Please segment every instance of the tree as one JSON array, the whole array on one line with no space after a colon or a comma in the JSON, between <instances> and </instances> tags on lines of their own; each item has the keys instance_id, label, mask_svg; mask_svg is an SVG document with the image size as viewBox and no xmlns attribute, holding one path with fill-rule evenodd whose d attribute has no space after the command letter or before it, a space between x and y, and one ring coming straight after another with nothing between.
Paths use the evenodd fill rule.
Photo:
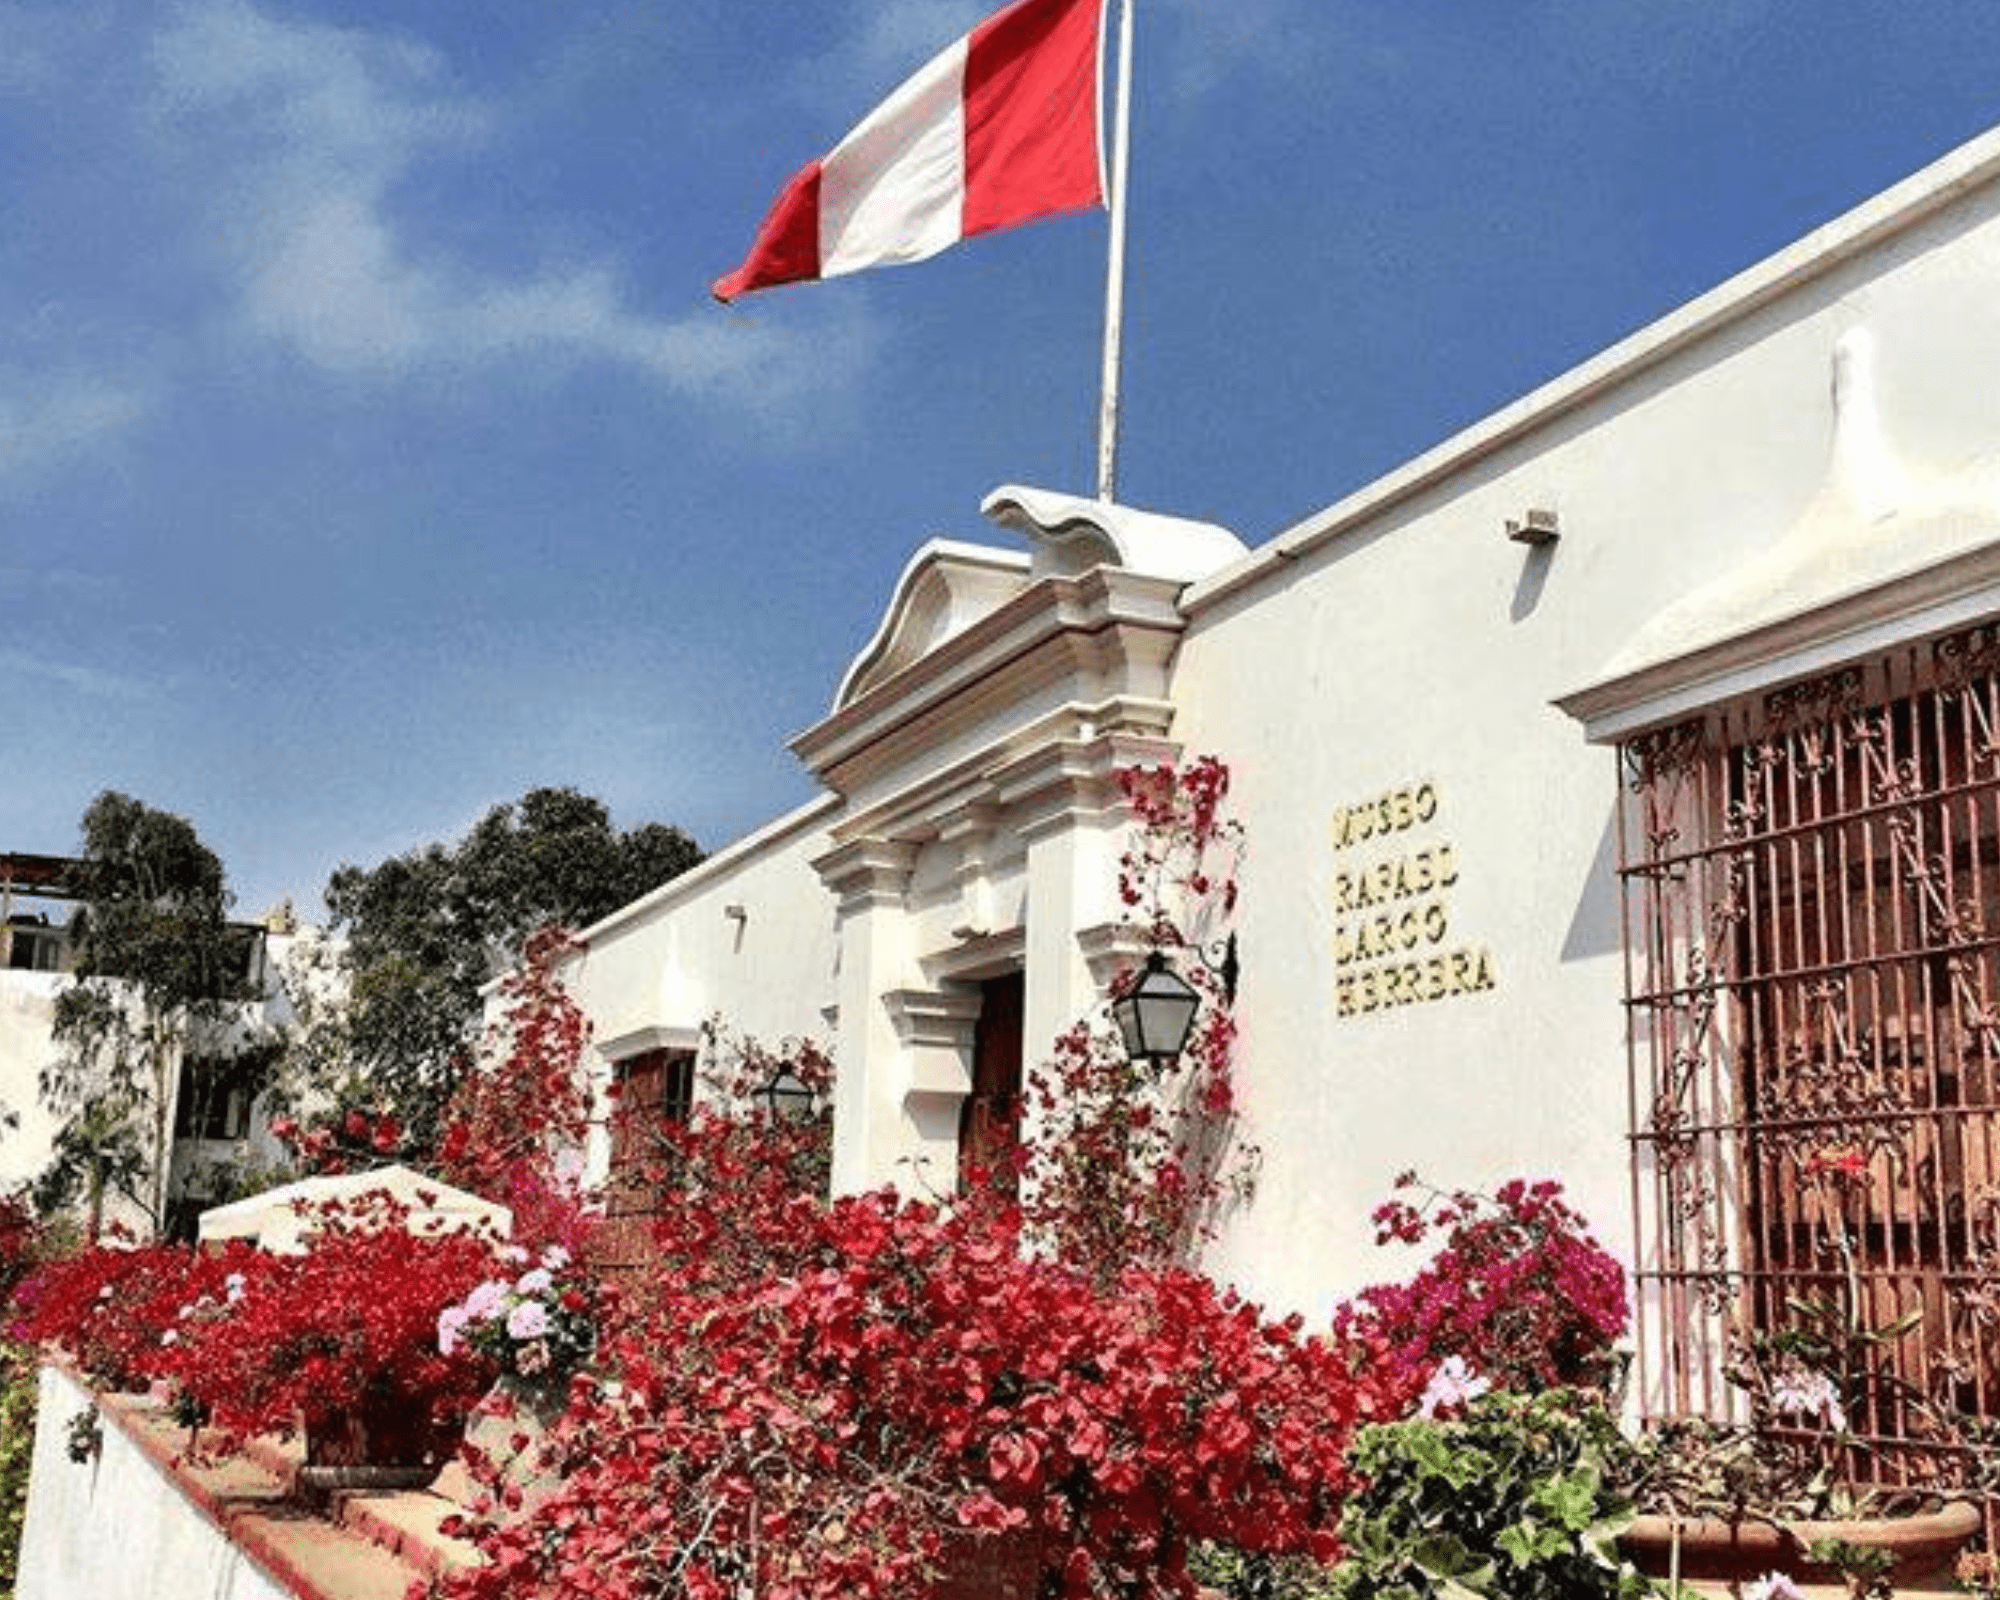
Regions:
<instances>
[{"instance_id":1,"label":"tree","mask_svg":"<svg viewBox=\"0 0 2000 1600\"><path fill-rule=\"evenodd\" d=\"M703 853L682 830L655 822L619 832L603 803L567 787L542 787L494 808L457 844L432 843L366 869L345 864L334 873L324 894L335 928L346 932L353 979L345 1032L354 1071L380 1100L393 1104L418 1149L435 1143L441 1111L468 1066L477 1036L483 985L515 964L528 936L548 925L582 928L696 865Z\"/></svg>"},{"instance_id":2,"label":"tree","mask_svg":"<svg viewBox=\"0 0 2000 1600\"><path fill-rule=\"evenodd\" d=\"M56 998L53 1035L59 1053L40 1073L39 1093L50 1111L61 1118L50 1165L37 1183L38 1199L51 1207L82 1196L94 1238L109 1195L124 1194L158 1226L164 1220L174 1120L176 1077L192 1043L214 1057L249 1044L228 1026L232 1004L251 997L246 942L254 934L228 921L230 898L221 862L187 820L111 790L95 798L83 817L81 858L84 895L74 978Z\"/></svg>"}]
</instances>

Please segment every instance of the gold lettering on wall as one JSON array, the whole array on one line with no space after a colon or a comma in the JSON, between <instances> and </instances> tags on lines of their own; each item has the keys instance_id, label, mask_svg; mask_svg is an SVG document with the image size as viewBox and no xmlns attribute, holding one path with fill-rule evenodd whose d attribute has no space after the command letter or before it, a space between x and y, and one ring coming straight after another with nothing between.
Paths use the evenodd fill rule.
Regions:
<instances>
[{"instance_id":1,"label":"gold lettering on wall","mask_svg":"<svg viewBox=\"0 0 2000 1600\"><path fill-rule=\"evenodd\" d=\"M1347 1017L1493 990L1497 981L1489 948L1452 941L1453 890L1460 880L1455 846L1430 834L1443 812L1438 785L1427 780L1408 783L1362 802L1335 809L1331 836L1338 863L1332 882L1337 1015Z\"/></svg>"}]
</instances>

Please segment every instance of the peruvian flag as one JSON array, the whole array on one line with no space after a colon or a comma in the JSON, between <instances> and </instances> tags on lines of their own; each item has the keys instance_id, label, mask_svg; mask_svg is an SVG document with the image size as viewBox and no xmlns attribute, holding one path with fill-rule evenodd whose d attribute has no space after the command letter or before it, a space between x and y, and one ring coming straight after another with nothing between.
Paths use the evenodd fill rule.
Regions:
<instances>
[{"instance_id":1,"label":"peruvian flag","mask_svg":"<svg viewBox=\"0 0 2000 1600\"><path fill-rule=\"evenodd\" d=\"M800 172L780 194L743 265L713 284L715 298L726 302L759 288L928 258L962 239L1058 213L1103 204L1104 188L1098 152L1100 53L1104 0L1017 0L930 61L823 158Z\"/></svg>"}]
</instances>

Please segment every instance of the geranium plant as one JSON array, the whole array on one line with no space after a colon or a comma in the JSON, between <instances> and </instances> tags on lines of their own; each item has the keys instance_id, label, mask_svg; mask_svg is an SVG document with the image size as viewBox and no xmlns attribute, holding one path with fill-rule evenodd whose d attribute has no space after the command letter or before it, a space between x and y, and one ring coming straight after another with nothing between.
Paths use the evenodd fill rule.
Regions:
<instances>
[{"instance_id":1,"label":"geranium plant","mask_svg":"<svg viewBox=\"0 0 2000 1600\"><path fill-rule=\"evenodd\" d=\"M502 1259L526 1267L515 1278L487 1278L437 1317L438 1347L443 1356L454 1357L467 1347L487 1357L502 1374L544 1388L555 1388L589 1356L596 1342L596 1286L593 1278L578 1270L566 1248L552 1244L531 1262L524 1251L509 1247L501 1252Z\"/></svg>"},{"instance_id":2,"label":"geranium plant","mask_svg":"<svg viewBox=\"0 0 2000 1600\"><path fill-rule=\"evenodd\" d=\"M1348 1504L1341 1530L1348 1552L1328 1587L1333 1600L1444 1600L1471 1596L1510 1600L1635 1600L1655 1591L1618 1552L1614 1538L1633 1510L1615 1487L1617 1459L1625 1447L1614 1421L1598 1398L1556 1388L1532 1395L1496 1391L1470 1400L1453 1417L1412 1419L1362 1430L1352 1464L1366 1484Z\"/></svg>"}]
</instances>

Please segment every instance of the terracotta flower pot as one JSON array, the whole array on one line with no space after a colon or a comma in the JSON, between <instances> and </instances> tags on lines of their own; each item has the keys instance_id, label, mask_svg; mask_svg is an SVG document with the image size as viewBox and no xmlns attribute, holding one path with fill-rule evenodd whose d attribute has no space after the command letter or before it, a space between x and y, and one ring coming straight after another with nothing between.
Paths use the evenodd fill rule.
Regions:
<instances>
[{"instance_id":1,"label":"terracotta flower pot","mask_svg":"<svg viewBox=\"0 0 2000 1600\"><path fill-rule=\"evenodd\" d=\"M357 1491L387 1492L428 1486L436 1477L444 1460L430 1416L424 1409L386 1402L310 1425L305 1430L306 1458L297 1475L298 1487L312 1492Z\"/></svg>"},{"instance_id":2,"label":"terracotta flower pot","mask_svg":"<svg viewBox=\"0 0 2000 1600\"><path fill-rule=\"evenodd\" d=\"M1806 1552L1814 1542L1824 1538L1891 1553L1896 1561L1889 1577L1899 1584L1941 1570L1981 1529L1984 1520L1977 1504L1953 1500L1931 1510L1883 1518L1772 1521L1748 1518L1734 1522L1718 1517L1679 1518L1663 1515L1641 1515L1619 1536L1621 1551L1644 1573L1655 1578L1668 1576L1678 1535L1680 1576L1691 1579L1739 1580L1777 1571L1799 1580L1828 1581L1835 1570L1810 1560Z\"/></svg>"}]
</instances>

